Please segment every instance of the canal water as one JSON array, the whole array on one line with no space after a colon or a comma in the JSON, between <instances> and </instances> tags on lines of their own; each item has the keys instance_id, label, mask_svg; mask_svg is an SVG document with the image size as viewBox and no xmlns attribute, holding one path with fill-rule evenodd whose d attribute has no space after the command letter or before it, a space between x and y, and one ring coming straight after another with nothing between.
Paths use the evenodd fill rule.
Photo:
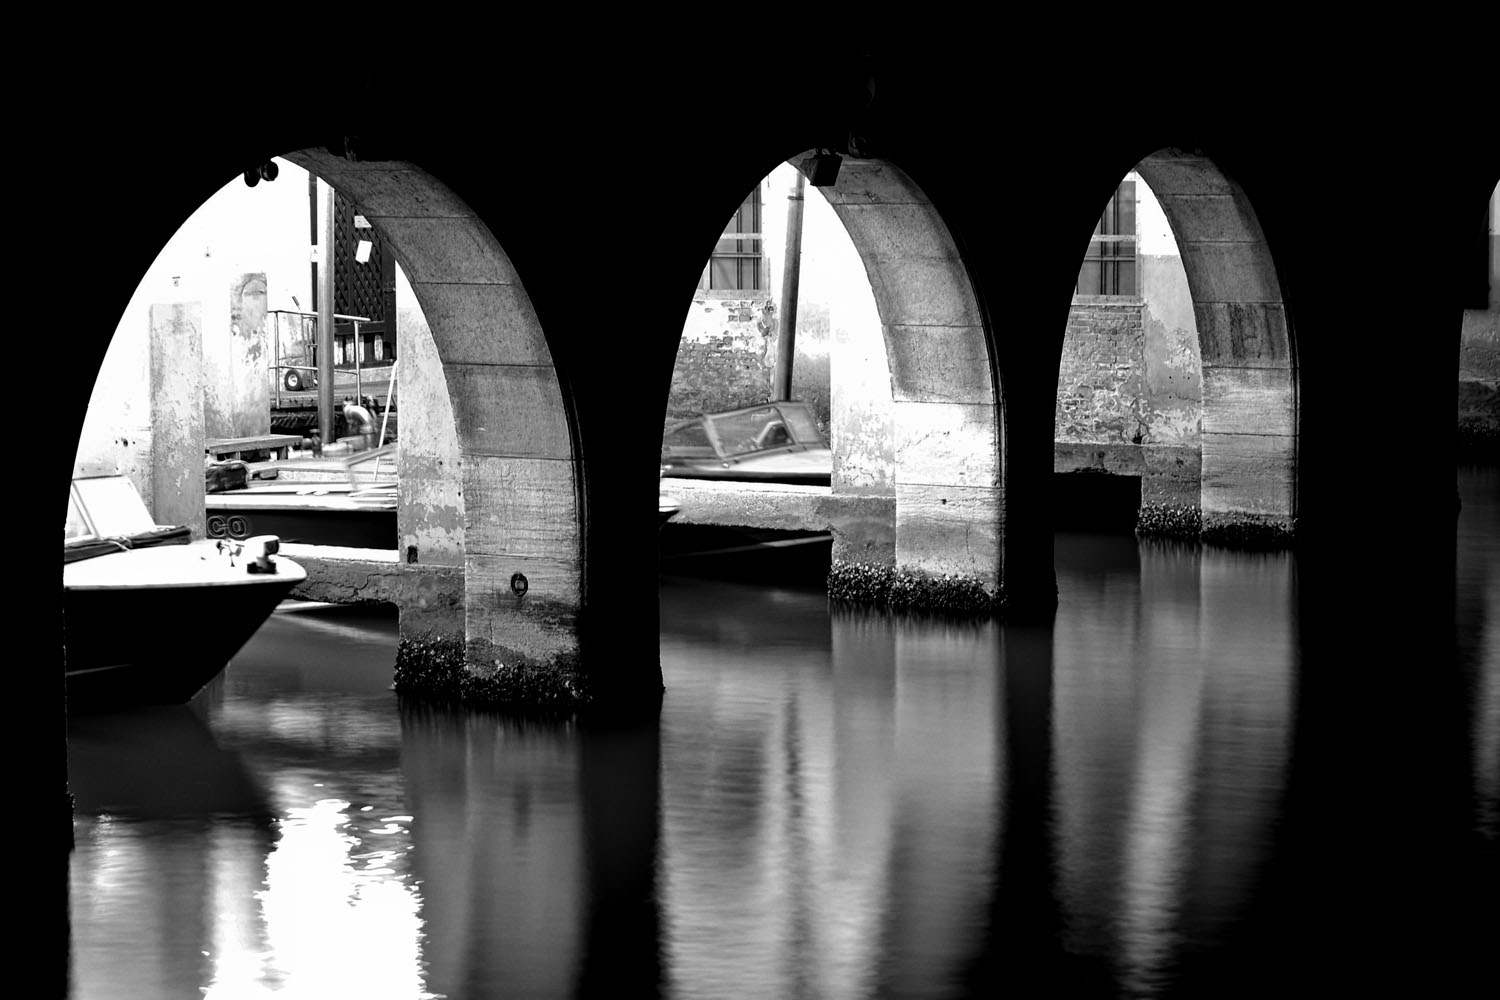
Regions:
<instances>
[{"instance_id":1,"label":"canal water","mask_svg":"<svg viewBox=\"0 0 1500 1000\"><path fill-rule=\"evenodd\" d=\"M286 604L193 705L70 720L69 776L77 804L70 882L70 998L466 998L599 996L704 998L1257 995L1304 988L1346 996L1350 987L1431 979L1437 995L1483 995L1458 988L1482 947L1494 955L1494 856L1500 832L1500 470L1463 469L1455 635L1412 671L1435 671L1452 700L1416 697L1398 717L1363 722L1342 717L1404 700L1382 693L1337 697L1369 675L1297 613L1298 559L1104 536L1058 535L1059 613L1048 627L939 621L830 609L818 589L663 577L660 652L667 691L659 721L635 728L542 723L404 704L389 690L397 637L392 613ZM1408 774L1408 762L1445 764L1443 773ZM1372 629L1397 608L1369 608Z\"/></svg>"}]
</instances>

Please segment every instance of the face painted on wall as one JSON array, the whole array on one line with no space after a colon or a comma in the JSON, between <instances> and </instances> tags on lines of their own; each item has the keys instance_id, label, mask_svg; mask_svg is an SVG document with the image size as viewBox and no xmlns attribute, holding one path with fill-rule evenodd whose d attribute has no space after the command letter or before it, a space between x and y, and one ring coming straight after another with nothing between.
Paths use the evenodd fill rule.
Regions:
<instances>
[{"instance_id":1,"label":"face painted on wall","mask_svg":"<svg viewBox=\"0 0 1500 1000\"><path fill-rule=\"evenodd\" d=\"M233 291L232 300L231 333L235 335L249 335L257 333L263 328L267 314L267 277L261 273L248 273L240 276Z\"/></svg>"}]
</instances>

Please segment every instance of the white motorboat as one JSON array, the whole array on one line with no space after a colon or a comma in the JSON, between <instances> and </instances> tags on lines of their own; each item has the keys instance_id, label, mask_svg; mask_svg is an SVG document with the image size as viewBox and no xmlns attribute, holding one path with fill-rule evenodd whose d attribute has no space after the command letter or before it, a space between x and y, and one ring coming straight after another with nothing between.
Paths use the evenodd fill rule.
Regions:
<instances>
[{"instance_id":1,"label":"white motorboat","mask_svg":"<svg viewBox=\"0 0 1500 1000\"><path fill-rule=\"evenodd\" d=\"M70 709L186 703L223 669L291 590L307 577L304 568L277 553L281 544L274 534L241 539L193 540L187 526L157 526L132 483L122 475L78 478L72 482L64 545L64 633L67 695Z\"/></svg>"}]
</instances>

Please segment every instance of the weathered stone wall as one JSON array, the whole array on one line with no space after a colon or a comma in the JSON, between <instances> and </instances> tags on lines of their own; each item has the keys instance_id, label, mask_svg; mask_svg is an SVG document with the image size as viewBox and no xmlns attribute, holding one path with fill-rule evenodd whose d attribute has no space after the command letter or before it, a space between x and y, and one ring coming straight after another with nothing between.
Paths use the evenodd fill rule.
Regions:
<instances>
[{"instance_id":1,"label":"weathered stone wall","mask_svg":"<svg viewBox=\"0 0 1500 1000\"><path fill-rule=\"evenodd\" d=\"M1485 311L1467 310L1464 314L1459 356L1457 425L1460 454L1465 457L1500 457L1500 308Z\"/></svg>"},{"instance_id":2,"label":"weathered stone wall","mask_svg":"<svg viewBox=\"0 0 1500 1000\"><path fill-rule=\"evenodd\" d=\"M195 538L205 538L205 479L203 471L205 436L203 423L201 311L195 302L152 306L150 312L149 382L153 460L151 464L151 490L141 492L157 524L190 526Z\"/></svg>"},{"instance_id":3,"label":"weathered stone wall","mask_svg":"<svg viewBox=\"0 0 1500 1000\"><path fill-rule=\"evenodd\" d=\"M699 299L695 299L678 348L666 417L668 422L703 412L714 412L755 405L769 400L773 394L779 330L775 304L766 299ZM791 395L807 404L825 437L830 433L831 394L829 310L825 303L799 303Z\"/></svg>"},{"instance_id":4,"label":"weathered stone wall","mask_svg":"<svg viewBox=\"0 0 1500 1000\"><path fill-rule=\"evenodd\" d=\"M1141 411L1144 445L1180 445L1196 449L1201 447L1202 369L1192 300L1180 255L1141 255L1143 388Z\"/></svg>"},{"instance_id":5,"label":"weathered stone wall","mask_svg":"<svg viewBox=\"0 0 1500 1000\"><path fill-rule=\"evenodd\" d=\"M1196 535L1201 524L1203 377L1197 325L1187 275L1170 225L1154 192L1138 174L1131 174L1137 191L1138 299L1077 298L1071 310L1059 373L1054 470L1060 473L1085 472L1140 477L1138 529L1150 532Z\"/></svg>"},{"instance_id":6,"label":"weathered stone wall","mask_svg":"<svg viewBox=\"0 0 1500 1000\"><path fill-rule=\"evenodd\" d=\"M961 578L992 594L998 591L1004 529L998 396L980 311L962 255L940 214L908 175L893 165L876 161L845 161L835 187L823 191L858 250L882 326L890 374L891 420L894 444L895 538L894 569L902 573Z\"/></svg>"},{"instance_id":7,"label":"weathered stone wall","mask_svg":"<svg viewBox=\"0 0 1500 1000\"><path fill-rule=\"evenodd\" d=\"M1145 386L1142 311L1139 299L1105 301L1082 296L1072 305L1059 370L1056 419L1056 439L1061 442L1080 442L1110 444L1141 444L1146 433L1142 412L1142 398Z\"/></svg>"},{"instance_id":8,"label":"weathered stone wall","mask_svg":"<svg viewBox=\"0 0 1500 1000\"><path fill-rule=\"evenodd\" d=\"M669 421L703 412L711 412L754 405L770 399L774 374L777 335L776 304L767 298L727 299L700 298L693 301L680 339L666 416Z\"/></svg>"},{"instance_id":9,"label":"weathered stone wall","mask_svg":"<svg viewBox=\"0 0 1500 1000\"><path fill-rule=\"evenodd\" d=\"M216 267L213 271L224 278L222 285L207 287L202 310L204 326L202 332L204 431L207 438L252 436L270 432L270 399L268 369L272 354L267 317L267 275L261 271L226 274Z\"/></svg>"},{"instance_id":10,"label":"weathered stone wall","mask_svg":"<svg viewBox=\"0 0 1500 1000\"><path fill-rule=\"evenodd\" d=\"M464 620L464 583L462 566L410 566L397 551L283 543L280 552L307 571L307 579L291 591L297 599L344 604L375 603L395 604L400 610L403 632L432 630L461 634Z\"/></svg>"},{"instance_id":11,"label":"weathered stone wall","mask_svg":"<svg viewBox=\"0 0 1500 1000\"><path fill-rule=\"evenodd\" d=\"M447 385L428 321L403 270L397 266L397 324L401 353L397 368L397 410L400 415L400 431L396 445L400 472L398 518L398 548L403 565L463 567L464 511L460 473L461 454Z\"/></svg>"},{"instance_id":12,"label":"weathered stone wall","mask_svg":"<svg viewBox=\"0 0 1500 1000\"><path fill-rule=\"evenodd\" d=\"M1079 298L1071 309L1059 375L1054 461L1055 473L1097 473L1140 478L1141 525L1148 529L1162 519L1160 508L1170 507L1174 527L1183 514L1195 533L1201 486L1201 379L1195 333L1180 257L1143 261L1142 283L1144 299L1106 300Z\"/></svg>"},{"instance_id":13,"label":"weathered stone wall","mask_svg":"<svg viewBox=\"0 0 1500 1000\"><path fill-rule=\"evenodd\" d=\"M1295 534L1299 419L1291 334L1270 250L1245 192L1210 160L1194 150L1162 149L1142 160L1135 168L1157 198L1174 234L1191 290L1202 365L1201 482L1199 501L1205 538L1241 541L1254 536L1279 544Z\"/></svg>"},{"instance_id":14,"label":"weathered stone wall","mask_svg":"<svg viewBox=\"0 0 1500 1000\"><path fill-rule=\"evenodd\" d=\"M780 332L780 291L784 277L789 193L793 188L796 169L783 162L762 181L762 290L739 298L700 291L691 304L680 338L666 416L667 423L698 413L727 410L762 403L772 398ZM807 186L799 270L799 285L791 395L807 404L825 438L832 436L832 315L844 307L850 295L846 278L851 265L866 298L869 294L858 259L840 222L818 190Z\"/></svg>"},{"instance_id":15,"label":"weathered stone wall","mask_svg":"<svg viewBox=\"0 0 1500 1000\"><path fill-rule=\"evenodd\" d=\"M867 285L859 295L851 294L840 301L833 315L830 441L832 448L831 486L834 496L895 497L895 429L890 370L879 312ZM872 522L867 518L850 522L875 526L876 533L866 538L851 530L836 536L835 558L888 563L894 559L894 516L886 523ZM863 269L852 243L845 241L846 252L852 259L849 268L862 275Z\"/></svg>"},{"instance_id":16,"label":"weathered stone wall","mask_svg":"<svg viewBox=\"0 0 1500 1000\"><path fill-rule=\"evenodd\" d=\"M152 422L149 367L150 357L150 315L143 310L131 314L132 322L120 325L110 342L92 390L76 450L73 476L121 474L129 478L143 498L150 498L152 490Z\"/></svg>"}]
</instances>

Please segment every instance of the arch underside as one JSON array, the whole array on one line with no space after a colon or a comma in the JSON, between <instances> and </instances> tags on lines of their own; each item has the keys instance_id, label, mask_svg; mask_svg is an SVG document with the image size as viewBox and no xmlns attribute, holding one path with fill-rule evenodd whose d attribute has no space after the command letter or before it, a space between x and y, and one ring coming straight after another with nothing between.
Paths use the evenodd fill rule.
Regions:
<instances>
[{"instance_id":1,"label":"arch underside","mask_svg":"<svg viewBox=\"0 0 1500 1000\"><path fill-rule=\"evenodd\" d=\"M408 277L428 323L445 378L426 404L451 405L459 452L459 501L452 494L453 473L416 455L402 454L401 508L441 523L444 513L462 527L463 629L471 658L483 662L509 651L540 658L577 649L576 622L581 596L581 516L577 496L577 466L561 386L536 313L507 256L483 222L452 191L412 164L394 161L361 164L315 149L286 156L346 194L389 242ZM526 601L515 600L511 580L519 572L527 579Z\"/></svg>"},{"instance_id":2,"label":"arch underside","mask_svg":"<svg viewBox=\"0 0 1500 1000\"><path fill-rule=\"evenodd\" d=\"M534 310L514 270L491 233L455 194L409 163L355 163L318 150L288 156L347 194L391 243L429 320L459 444L464 613L464 636L477 657L497 646L539 656L575 649L583 580L578 466L559 380ZM936 209L904 172L886 161L848 159L834 186L820 189L845 226L861 258L878 311L889 367L894 446L894 558L897 569L968 577L1000 585L1005 512L999 395L981 310L955 243ZM1268 523L1290 528L1295 516L1297 430L1294 360L1281 292L1266 242L1242 192L1202 155L1163 149L1136 168L1157 195L1176 235L1194 302L1203 363L1202 510L1206 529L1218 521ZM451 470L424 469L419 459L403 469L403 507L434 499L453 508ZM527 601L510 600L515 573L527 577Z\"/></svg>"},{"instance_id":3,"label":"arch underside","mask_svg":"<svg viewBox=\"0 0 1500 1000\"><path fill-rule=\"evenodd\" d=\"M1290 532L1295 525L1298 440L1295 357L1282 294L1270 250L1246 196L1209 158L1198 153L1166 148L1145 158L1135 167L1162 205L1178 245L1193 301L1202 361L1202 462L1201 505L1205 534L1251 526Z\"/></svg>"},{"instance_id":4,"label":"arch underside","mask_svg":"<svg viewBox=\"0 0 1500 1000\"><path fill-rule=\"evenodd\" d=\"M978 303L954 240L934 207L905 173L887 161L845 159L834 186L819 189L847 229L865 267L881 323L889 368L895 443L895 559L897 568L932 574L960 574L992 584L1000 583L1003 523L999 412L991 359Z\"/></svg>"}]
</instances>

